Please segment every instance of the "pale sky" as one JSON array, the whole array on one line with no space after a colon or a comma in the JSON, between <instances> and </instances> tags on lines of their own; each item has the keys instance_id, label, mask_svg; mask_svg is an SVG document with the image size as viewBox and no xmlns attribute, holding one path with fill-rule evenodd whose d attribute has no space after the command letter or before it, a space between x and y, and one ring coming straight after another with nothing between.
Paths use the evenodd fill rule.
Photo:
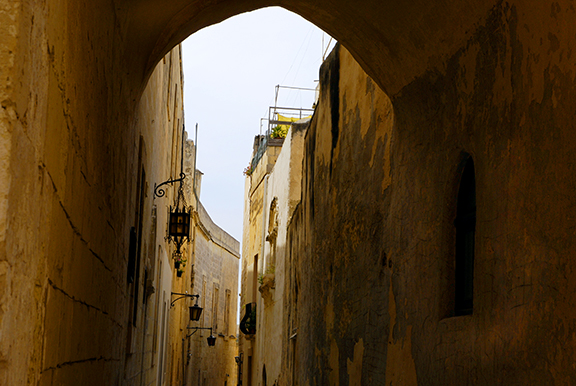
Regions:
<instances>
[{"instance_id":1,"label":"pale sky","mask_svg":"<svg viewBox=\"0 0 576 386\"><path fill-rule=\"evenodd\" d=\"M199 124L197 168L204 173L200 199L215 223L241 242L242 235L244 184L243 170L250 163L254 136L260 134L260 119L268 116L268 107L274 105L275 85L315 89L323 54L331 37L300 16L278 7L271 7L239 15L199 31L183 42L184 90L185 123L189 138L194 139L194 125ZM279 90L278 106L311 108L314 99L314 91ZM264 121L263 132L267 128Z\"/></svg>"}]
</instances>

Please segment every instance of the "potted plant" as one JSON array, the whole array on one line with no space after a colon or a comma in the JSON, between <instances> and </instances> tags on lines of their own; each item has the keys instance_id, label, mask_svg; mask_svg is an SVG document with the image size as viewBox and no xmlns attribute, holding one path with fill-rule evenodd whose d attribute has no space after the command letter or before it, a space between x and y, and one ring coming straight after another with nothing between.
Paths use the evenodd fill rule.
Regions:
<instances>
[{"instance_id":1,"label":"potted plant","mask_svg":"<svg viewBox=\"0 0 576 386\"><path fill-rule=\"evenodd\" d=\"M272 130L270 137L274 139L281 139L286 138L289 127L289 125L276 125Z\"/></svg>"},{"instance_id":2,"label":"potted plant","mask_svg":"<svg viewBox=\"0 0 576 386\"><path fill-rule=\"evenodd\" d=\"M186 259L184 259L183 260L182 255L176 255L174 258L174 265L175 269L179 269L182 265L183 268L186 264Z\"/></svg>"}]
</instances>

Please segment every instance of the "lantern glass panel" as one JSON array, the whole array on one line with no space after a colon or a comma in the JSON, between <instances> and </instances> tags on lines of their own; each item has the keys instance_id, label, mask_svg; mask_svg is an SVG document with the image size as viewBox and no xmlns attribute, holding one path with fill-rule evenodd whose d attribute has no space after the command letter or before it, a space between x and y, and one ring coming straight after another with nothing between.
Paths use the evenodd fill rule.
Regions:
<instances>
[{"instance_id":1,"label":"lantern glass panel","mask_svg":"<svg viewBox=\"0 0 576 386\"><path fill-rule=\"evenodd\" d=\"M198 306L199 305L189 306L190 316L190 320L194 321L198 321L200 318L203 308Z\"/></svg>"},{"instance_id":2,"label":"lantern glass panel","mask_svg":"<svg viewBox=\"0 0 576 386\"><path fill-rule=\"evenodd\" d=\"M176 237L189 237L190 214L185 212L175 212L170 214L170 221L169 232L171 236Z\"/></svg>"}]
</instances>

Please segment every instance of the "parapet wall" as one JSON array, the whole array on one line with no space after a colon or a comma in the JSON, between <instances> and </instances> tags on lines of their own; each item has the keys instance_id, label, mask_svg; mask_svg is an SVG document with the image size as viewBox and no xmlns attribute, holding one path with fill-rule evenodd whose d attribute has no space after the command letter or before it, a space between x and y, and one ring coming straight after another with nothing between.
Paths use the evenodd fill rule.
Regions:
<instances>
[{"instance_id":1,"label":"parapet wall","mask_svg":"<svg viewBox=\"0 0 576 386\"><path fill-rule=\"evenodd\" d=\"M209 239L210 239L215 243L226 249L230 253L240 258L240 243L225 231L214 223L209 215L203 205L199 201L198 212L199 226Z\"/></svg>"}]
</instances>

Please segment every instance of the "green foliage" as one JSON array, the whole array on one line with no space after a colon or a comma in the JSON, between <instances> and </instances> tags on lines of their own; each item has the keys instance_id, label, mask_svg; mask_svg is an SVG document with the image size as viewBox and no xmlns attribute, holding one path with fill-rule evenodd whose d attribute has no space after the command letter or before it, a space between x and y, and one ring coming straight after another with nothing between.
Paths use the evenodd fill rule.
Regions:
<instances>
[{"instance_id":1,"label":"green foliage","mask_svg":"<svg viewBox=\"0 0 576 386\"><path fill-rule=\"evenodd\" d=\"M187 259L183 258L181 254L176 255L175 253L174 258L174 262L176 263L180 263L184 268L186 265Z\"/></svg>"},{"instance_id":2,"label":"green foliage","mask_svg":"<svg viewBox=\"0 0 576 386\"><path fill-rule=\"evenodd\" d=\"M289 128L289 125L277 125L277 126L273 128L270 137L273 138L286 138L287 133Z\"/></svg>"},{"instance_id":3,"label":"green foliage","mask_svg":"<svg viewBox=\"0 0 576 386\"><path fill-rule=\"evenodd\" d=\"M251 163L244 169L243 173L245 176L249 176L252 175L253 171L252 165Z\"/></svg>"}]
</instances>

